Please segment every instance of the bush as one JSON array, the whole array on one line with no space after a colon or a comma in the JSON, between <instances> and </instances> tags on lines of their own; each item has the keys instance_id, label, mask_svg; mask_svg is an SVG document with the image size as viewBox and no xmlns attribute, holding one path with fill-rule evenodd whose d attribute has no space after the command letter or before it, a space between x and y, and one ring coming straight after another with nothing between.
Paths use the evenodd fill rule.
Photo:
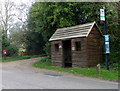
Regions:
<instances>
[{"instance_id":1,"label":"bush","mask_svg":"<svg viewBox=\"0 0 120 91\"><path fill-rule=\"evenodd\" d=\"M45 57L40 60L42 62L51 62L51 61L50 57Z\"/></svg>"},{"instance_id":2,"label":"bush","mask_svg":"<svg viewBox=\"0 0 120 91\"><path fill-rule=\"evenodd\" d=\"M110 70L120 70L119 68L120 68L119 62L111 61L110 60L109 65ZM106 62L102 62L104 63L101 63L101 68L106 69Z\"/></svg>"},{"instance_id":3,"label":"bush","mask_svg":"<svg viewBox=\"0 0 120 91\"><path fill-rule=\"evenodd\" d=\"M111 51L109 55L109 68L110 68L110 70L119 70L120 66L119 64L120 64L120 61L119 61L119 54L120 54L119 50L117 49L117 47L111 44ZM103 63L101 63L101 68L106 69L106 62L105 61ZM104 58L105 58L105 57ZM104 59L105 60L105 59Z\"/></svg>"},{"instance_id":4,"label":"bush","mask_svg":"<svg viewBox=\"0 0 120 91\"><path fill-rule=\"evenodd\" d=\"M20 58L24 59L30 59L32 57L30 56L24 56Z\"/></svg>"},{"instance_id":5,"label":"bush","mask_svg":"<svg viewBox=\"0 0 120 91\"><path fill-rule=\"evenodd\" d=\"M31 56L32 58L39 57L48 56L45 54L41 54L39 55L35 55Z\"/></svg>"},{"instance_id":6,"label":"bush","mask_svg":"<svg viewBox=\"0 0 120 91\"><path fill-rule=\"evenodd\" d=\"M10 38L9 40L7 37L8 36L2 35L2 50L6 50L7 52L7 56L13 56L18 54L18 47L17 49L16 45L11 44ZM3 54L2 56L4 56Z\"/></svg>"},{"instance_id":7,"label":"bush","mask_svg":"<svg viewBox=\"0 0 120 91\"><path fill-rule=\"evenodd\" d=\"M18 55L18 49L15 45L11 45L7 47L6 46L7 56L11 56Z\"/></svg>"},{"instance_id":8,"label":"bush","mask_svg":"<svg viewBox=\"0 0 120 91\"><path fill-rule=\"evenodd\" d=\"M45 45L44 50L47 55L47 56L51 57L51 50L50 46L51 46L49 42L48 41Z\"/></svg>"},{"instance_id":9,"label":"bush","mask_svg":"<svg viewBox=\"0 0 120 91\"><path fill-rule=\"evenodd\" d=\"M118 52L118 50L111 49L111 52L109 56L110 61L111 61L115 62L119 60L119 56L120 52Z\"/></svg>"}]
</instances>

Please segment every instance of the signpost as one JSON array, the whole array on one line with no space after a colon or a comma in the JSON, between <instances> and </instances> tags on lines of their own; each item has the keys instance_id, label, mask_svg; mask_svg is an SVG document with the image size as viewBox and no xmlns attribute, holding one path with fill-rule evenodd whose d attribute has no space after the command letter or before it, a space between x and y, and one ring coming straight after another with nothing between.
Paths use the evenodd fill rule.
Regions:
<instances>
[{"instance_id":1,"label":"signpost","mask_svg":"<svg viewBox=\"0 0 120 91\"><path fill-rule=\"evenodd\" d=\"M104 50L106 62L106 69L109 70L108 57L109 52L110 54L110 47L109 49L110 44L109 46L109 41L110 39L108 34L107 36L106 25L106 16L105 9L100 9L100 19L104 24Z\"/></svg>"},{"instance_id":2,"label":"signpost","mask_svg":"<svg viewBox=\"0 0 120 91\"><path fill-rule=\"evenodd\" d=\"M104 9L100 9L100 19L101 21L105 21L105 10Z\"/></svg>"}]
</instances>

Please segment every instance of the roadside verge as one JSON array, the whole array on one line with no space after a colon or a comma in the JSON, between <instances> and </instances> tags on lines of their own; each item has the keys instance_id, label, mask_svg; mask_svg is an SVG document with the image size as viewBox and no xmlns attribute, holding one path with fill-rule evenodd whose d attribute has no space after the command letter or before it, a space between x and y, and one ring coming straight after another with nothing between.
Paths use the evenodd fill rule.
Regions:
<instances>
[{"instance_id":1,"label":"roadside verge","mask_svg":"<svg viewBox=\"0 0 120 91\"><path fill-rule=\"evenodd\" d=\"M64 68L53 66L52 67L51 60L50 61L49 57L45 57L43 58L37 62L33 64L34 67L43 69L52 70L60 72L64 72L69 73L75 75L80 75L89 77L102 79L112 81L116 81L117 83L118 79L118 71L114 70L108 70L110 71L103 69L100 70L100 74L97 74L97 72L96 68Z\"/></svg>"}]
</instances>

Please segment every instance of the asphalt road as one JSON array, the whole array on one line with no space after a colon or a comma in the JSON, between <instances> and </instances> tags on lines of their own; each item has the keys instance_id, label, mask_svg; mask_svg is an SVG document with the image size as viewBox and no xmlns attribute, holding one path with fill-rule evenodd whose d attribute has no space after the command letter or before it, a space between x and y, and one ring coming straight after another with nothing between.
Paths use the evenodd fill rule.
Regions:
<instances>
[{"instance_id":1,"label":"asphalt road","mask_svg":"<svg viewBox=\"0 0 120 91\"><path fill-rule=\"evenodd\" d=\"M31 64L38 60L37 59L35 59L30 60L26 60L11 62L3 63L2 66L0 64L0 71L2 74L2 84L0 84L1 87L2 85L2 89L118 89L118 83L116 82L107 81L103 80L90 78L86 77L76 76L64 73L62 73L51 71L46 70L42 69L33 68Z\"/></svg>"}]
</instances>

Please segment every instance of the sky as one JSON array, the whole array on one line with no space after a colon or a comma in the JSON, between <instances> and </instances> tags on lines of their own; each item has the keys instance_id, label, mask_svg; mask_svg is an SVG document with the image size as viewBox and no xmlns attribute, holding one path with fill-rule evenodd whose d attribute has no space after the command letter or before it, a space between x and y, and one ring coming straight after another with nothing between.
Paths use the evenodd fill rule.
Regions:
<instances>
[{"instance_id":1,"label":"sky","mask_svg":"<svg viewBox=\"0 0 120 91\"><path fill-rule=\"evenodd\" d=\"M0 8L2 12L2 15L0 15L0 20L2 16L5 20L5 15L4 17L5 13L5 10L3 4L4 6L4 2L10 1L8 2L14 2L15 6L13 9L9 10L10 15L11 14L15 14L15 16L11 16L13 17L8 21L10 22L8 22L10 27L8 32L9 35L10 33L10 29L11 27L11 29L15 27L15 24L19 23L18 24L19 26L17 27L21 28L21 27L24 21L25 22L27 18L26 12L28 12L28 10L34 2L34 0L0 0L0 4L1 6L0 7L3 7L1 8L3 9ZM25 7L24 9L21 5L23 5L24 3ZM19 20L18 17L22 19L22 21ZM20 7L21 10L19 10Z\"/></svg>"},{"instance_id":2,"label":"sky","mask_svg":"<svg viewBox=\"0 0 120 91\"><path fill-rule=\"evenodd\" d=\"M33 0L9 0L9 1L14 2L14 3L19 5L19 4L23 3L27 3L28 5L32 4L30 3L35 1ZM0 0L0 4L1 3L5 1L6 1L8 0Z\"/></svg>"}]
</instances>

